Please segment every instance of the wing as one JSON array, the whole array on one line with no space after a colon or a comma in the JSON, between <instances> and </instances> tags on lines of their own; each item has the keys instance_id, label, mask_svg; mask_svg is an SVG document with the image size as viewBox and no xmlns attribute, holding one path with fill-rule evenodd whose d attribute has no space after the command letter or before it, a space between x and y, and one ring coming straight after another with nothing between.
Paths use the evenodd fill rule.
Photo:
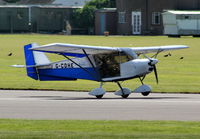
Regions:
<instances>
[{"instance_id":1,"label":"wing","mask_svg":"<svg viewBox=\"0 0 200 139\"><path fill-rule=\"evenodd\" d=\"M52 53L63 54L70 56L80 57L84 57L86 52L88 55L93 54L110 53L117 51L119 51L119 49L115 47L108 47L96 46L80 45L72 44L56 43L51 43L53 44L49 44L37 47L31 48L31 50L35 50L36 51Z\"/></svg>"},{"instance_id":2,"label":"wing","mask_svg":"<svg viewBox=\"0 0 200 139\"><path fill-rule=\"evenodd\" d=\"M157 53L165 51L174 50L189 48L188 46L182 45L170 45L166 46L161 46L147 47L133 47L131 48L135 53L140 54L153 53Z\"/></svg>"},{"instance_id":3,"label":"wing","mask_svg":"<svg viewBox=\"0 0 200 139\"><path fill-rule=\"evenodd\" d=\"M115 52L123 51L123 48L113 47L92 46L84 45L68 44L62 43L51 43L53 44L49 44L32 48L30 49L36 51L52 53L63 54L68 56L83 57L87 54L87 55L94 54L103 54ZM167 46L163 46L147 47L135 47L127 48L132 50L136 53L139 54L154 53L158 53L164 51L181 49L188 48L188 46L182 45L171 45Z\"/></svg>"}]
</instances>

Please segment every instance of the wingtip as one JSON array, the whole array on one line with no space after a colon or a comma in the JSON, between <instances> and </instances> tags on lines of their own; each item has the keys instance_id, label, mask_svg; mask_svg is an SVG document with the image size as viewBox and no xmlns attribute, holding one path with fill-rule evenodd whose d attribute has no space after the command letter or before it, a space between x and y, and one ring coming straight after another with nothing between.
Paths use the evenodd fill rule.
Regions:
<instances>
[{"instance_id":1,"label":"wingtip","mask_svg":"<svg viewBox=\"0 0 200 139\"><path fill-rule=\"evenodd\" d=\"M189 46L185 45L181 45L183 49L184 48L189 48Z\"/></svg>"}]
</instances>

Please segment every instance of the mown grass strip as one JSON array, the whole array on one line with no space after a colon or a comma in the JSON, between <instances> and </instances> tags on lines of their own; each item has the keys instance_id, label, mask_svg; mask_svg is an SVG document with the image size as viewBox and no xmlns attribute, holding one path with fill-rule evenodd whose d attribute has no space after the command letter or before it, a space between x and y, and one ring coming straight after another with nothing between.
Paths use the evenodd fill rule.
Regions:
<instances>
[{"instance_id":1,"label":"mown grass strip","mask_svg":"<svg viewBox=\"0 0 200 139\"><path fill-rule=\"evenodd\" d=\"M177 138L190 139L188 138L196 139L200 138L200 122L188 122L166 121L86 121L66 120L62 120L56 121L52 120L20 120L0 119L0 138L18 139L19 138L28 139L39 138L43 139L48 138L55 138L53 139L62 138L85 138L89 139L96 138L134 138L143 139L148 138L152 139L159 138L166 139Z\"/></svg>"},{"instance_id":2,"label":"mown grass strip","mask_svg":"<svg viewBox=\"0 0 200 139\"><path fill-rule=\"evenodd\" d=\"M58 121L38 120L16 120L0 119L0 138L14 138L12 139L25 138L29 139L36 138L55 138L53 139L62 138L136 138L140 139L149 138L153 139L158 138L162 138L166 139L173 138L188 138L195 139L200 138L200 122L188 122L166 121L88 121L62 120Z\"/></svg>"}]
</instances>

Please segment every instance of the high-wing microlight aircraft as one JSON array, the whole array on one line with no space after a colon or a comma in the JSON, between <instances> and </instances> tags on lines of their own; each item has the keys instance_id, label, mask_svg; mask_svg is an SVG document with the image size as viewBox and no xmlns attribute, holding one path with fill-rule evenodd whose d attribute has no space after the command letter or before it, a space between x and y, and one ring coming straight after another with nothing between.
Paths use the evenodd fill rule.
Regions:
<instances>
[{"instance_id":1,"label":"high-wing microlight aircraft","mask_svg":"<svg viewBox=\"0 0 200 139\"><path fill-rule=\"evenodd\" d=\"M154 71L156 80L158 84L158 76L156 66L158 62L156 58L159 53L164 51L181 49L188 48L188 46L180 45L161 46L155 47L134 47L130 48L108 47L96 46L80 45L72 44L56 43L40 46L35 43L27 45L24 48L26 63L27 75L31 78L42 81L71 81L75 80L80 79L90 80L100 82L100 87L93 90L88 94L94 96L101 99L106 92L103 88L103 82L116 82L121 90L115 92L115 95L121 96L122 98L126 98L133 92L140 93L144 96L148 96L151 91L151 86L144 84L143 81L145 79L146 75ZM142 85L132 91L127 88L123 88L119 82L127 80L134 78L139 78ZM55 62L51 62L45 54L46 53L52 53L61 55L66 59L61 61ZM154 53L154 56L150 57L146 55L148 53ZM144 58L139 58L141 54ZM15 65L15 67L20 67L20 65Z\"/></svg>"}]
</instances>

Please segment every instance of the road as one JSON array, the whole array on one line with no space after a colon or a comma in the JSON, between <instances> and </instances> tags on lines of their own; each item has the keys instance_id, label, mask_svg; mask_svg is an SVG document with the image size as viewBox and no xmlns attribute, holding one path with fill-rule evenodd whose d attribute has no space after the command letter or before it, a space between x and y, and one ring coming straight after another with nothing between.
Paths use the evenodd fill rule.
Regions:
<instances>
[{"instance_id":1,"label":"road","mask_svg":"<svg viewBox=\"0 0 200 139\"><path fill-rule=\"evenodd\" d=\"M123 99L117 96L112 93L108 93L101 99L97 99L92 96L89 96L87 92L75 92L53 91L40 91L4 90L0 90L0 118L28 119L53 120L69 120L67 119L76 120L169 120L192 121L200 121L200 94L163 94L151 93L148 97L144 97L140 94L131 94L128 99Z\"/></svg>"}]
</instances>

